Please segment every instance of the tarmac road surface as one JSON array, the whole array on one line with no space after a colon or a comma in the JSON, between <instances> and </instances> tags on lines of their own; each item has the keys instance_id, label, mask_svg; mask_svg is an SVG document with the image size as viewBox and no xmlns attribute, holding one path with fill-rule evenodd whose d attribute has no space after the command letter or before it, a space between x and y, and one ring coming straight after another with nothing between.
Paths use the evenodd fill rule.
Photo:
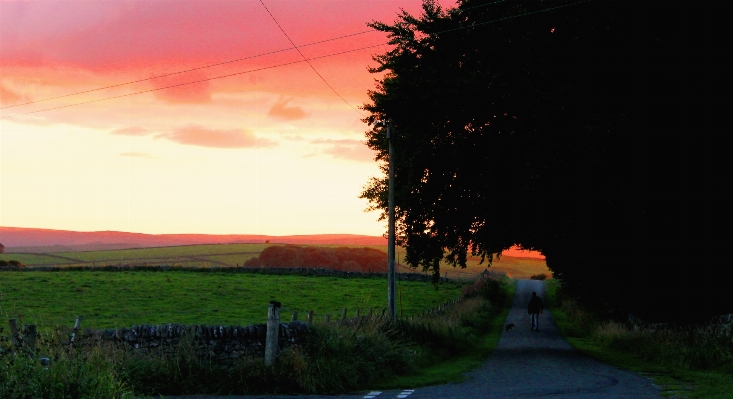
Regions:
<instances>
[{"instance_id":1,"label":"tarmac road surface","mask_svg":"<svg viewBox=\"0 0 733 399\"><path fill-rule=\"evenodd\" d=\"M364 392L334 396L297 396L304 398L374 399L481 398L549 398L594 399L627 398L632 399L662 398L659 389L647 378L594 360L576 351L564 340L556 326L549 311L545 310L540 316L538 332L530 331L531 321L526 309L533 290L544 300L544 282L534 280L517 280L515 298L505 324L514 323L515 329L502 332L498 346L482 366L466 374L467 378L464 382L418 388L406 387L402 390ZM272 399L297 398L295 396L187 396L174 399Z\"/></svg>"}]
</instances>

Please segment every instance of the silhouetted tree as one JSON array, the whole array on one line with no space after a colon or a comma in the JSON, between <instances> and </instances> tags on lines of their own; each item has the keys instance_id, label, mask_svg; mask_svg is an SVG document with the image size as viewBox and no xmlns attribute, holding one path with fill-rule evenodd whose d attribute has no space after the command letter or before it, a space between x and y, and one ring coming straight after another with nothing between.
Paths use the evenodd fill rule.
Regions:
<instances>
[{"instance_id":1,"label":"silhouetted tree","mask_svg":"<svg viewBox=\"0 0 733 399\"><path fill-rule=\"evenodd\" d=\"M732 246L725 232L733 220L729 179L731 157L727 155L725 104L731 88L730 66L720 51L727 47L723 6L712 2L620 2L528 1L504 2L461 0L456 8L444 10L434 1L425 1L420 17L402 12L394 24L375 22L369 26L388 33L395 49L374 58L379 64L373 71L386 73L370 95L367 142L379 161L387 161L387 144L383 127L372 123L391 117L395 126L397 219L399 238L407 248L406 262L438 274L441 258L463 267L467 252L488 258L515 243L543 252L554 275L562 280L568 291L592 305L620 316L631 310L649 317L686 319L733 311L733 301L726 300L731 267L696 275L695 284L682 277L680 266L690 254L707 264L723 263ZM382 163L383 176L369 181L362 194L374 209L386 211L387 167Z\"/></svg>"}]
</instances>

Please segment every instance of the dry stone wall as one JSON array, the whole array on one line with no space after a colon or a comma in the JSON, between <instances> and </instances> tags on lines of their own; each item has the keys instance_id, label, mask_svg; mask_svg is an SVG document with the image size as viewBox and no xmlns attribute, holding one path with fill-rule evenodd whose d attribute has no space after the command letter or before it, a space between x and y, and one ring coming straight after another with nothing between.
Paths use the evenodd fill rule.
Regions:
<instances>
[{"instance_id":1,"label":"dry stone wall","mask_svg":"<svg viewBox=\"0 0 733 399\"><path fill-rule=\"evenodd\" d=\"M243 356L262 358L265 352L266 324L254 324L246 326L217 326L195 325L165 324L167 325L140 325L127 328L99 330L86 329L73 344L79 346L93 345L99 343L111 343L122 346L129 350L143 352L175 352L184 341L188 340L196 350L199 355L207 355L216 359L220 362L225 363ZM302 343L310 328L308 324L297 321L286 323L280 323L279 330L278 345L281 350L294 345Z\"/></svg>"}]
</instances>

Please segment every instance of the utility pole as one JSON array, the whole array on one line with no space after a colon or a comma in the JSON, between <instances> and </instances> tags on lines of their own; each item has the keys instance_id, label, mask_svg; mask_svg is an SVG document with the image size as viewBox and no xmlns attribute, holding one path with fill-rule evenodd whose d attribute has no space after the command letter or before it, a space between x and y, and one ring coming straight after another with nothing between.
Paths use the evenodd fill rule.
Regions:
<instances>
[{"instance_id":1,"label":"utility pole","mask_svg":"<svg viewBox=\"0 0 733 399\"><path fill-rule=\"evenodd\" d=\"M387 137L389 145L389 171L388 194L388 286L388 312L391 320L395 321L397 316L396 309L395 259L395 221L394 176L394 151L391 136L394 134L391 117L387 123Z\"/></svg>"}]
</instances>

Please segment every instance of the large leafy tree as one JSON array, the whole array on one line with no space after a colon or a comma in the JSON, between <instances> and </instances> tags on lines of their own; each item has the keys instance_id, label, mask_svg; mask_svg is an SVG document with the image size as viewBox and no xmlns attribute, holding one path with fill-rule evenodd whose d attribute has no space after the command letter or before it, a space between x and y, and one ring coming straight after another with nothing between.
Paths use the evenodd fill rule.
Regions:
<instances>
[{"instance_id":1,"label":"large leafy tree","mask_svg":"<svg viewBox=\"0 0 733 399\"><path fill-rule=\"evenodd\" d=\"M720 52L726 47L717 3L661 2L648 3L553 1L506 2L462 0L452 9L442 9L437 2L425 0L419 17L402 12L393 24L374 22L371 27L389 33L393 50L376 57L374 72L386 73L370 95L367 142L381 162L388 160L384 127L373 122L391 118L395 128L396 201L399 239L407 246L406 262L438 274L441 258L459 266L465 265L467 252L488 258L513 244L543 251L555 276L562 279L568 290L588 302L621 315L633 310L651 317L688 317L733 310L733 302L724 300L731 268L700 274L694 286L680 277L678 268L690 253L707 263L720 262L730 249L729 237L713 231L724 231L731 222L730 160L725 151L722 105L729 94L731 79ZM386 162L383 176L369 181L362 194L374 209L386 210L387 197ZM699 299L708 301L704 310L686 306Z\"/></svg>"}]
</instances>

